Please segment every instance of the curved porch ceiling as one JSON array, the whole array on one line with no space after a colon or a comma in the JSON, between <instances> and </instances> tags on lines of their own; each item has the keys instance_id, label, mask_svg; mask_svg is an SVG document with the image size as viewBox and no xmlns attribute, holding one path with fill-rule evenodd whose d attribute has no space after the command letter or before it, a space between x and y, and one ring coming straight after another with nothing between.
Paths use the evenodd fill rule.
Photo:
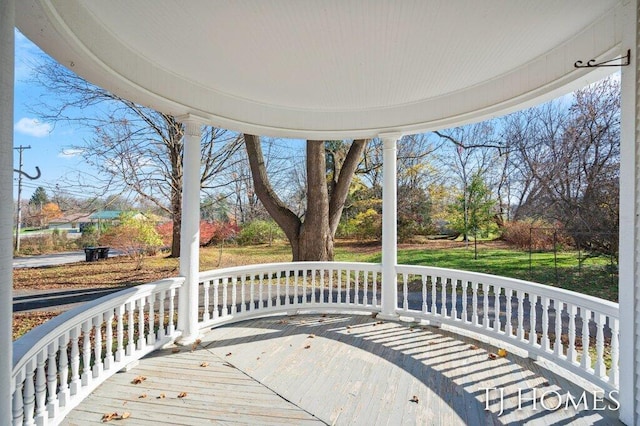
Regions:
<instances>
[{"instance_id":1,"label":"curved porch ceiling","mask_svg":"<svg viewBox=\"0 0 640 426\"><path fill-rule=\"evenodd\" d=\"M627 49L620 46L623 0L547 0L525 1L485 0L349 0L315 1L293 0L272 1L258 0L120 0L98 1L64 0L20 0L16 5L17 26L25 35L60 62L87 79L123 97L173 115L194 114L215 125L254 134L308 138L372 137L384 132L414 133L481 119L513 110L586 84L615 69L574 69L575 60L611 59Z\"/></svg>"}]
</instances>

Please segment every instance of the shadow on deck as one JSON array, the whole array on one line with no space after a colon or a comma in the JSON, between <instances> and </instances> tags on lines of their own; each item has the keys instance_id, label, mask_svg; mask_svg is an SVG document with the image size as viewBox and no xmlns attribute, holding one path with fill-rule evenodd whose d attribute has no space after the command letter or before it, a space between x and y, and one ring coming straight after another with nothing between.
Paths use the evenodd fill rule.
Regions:
<instances>
[{"instance_id":1,"label":"shadow on deck","mask_svg":"<svg viewBox=\"0 0 640 426\"><path fill-rule=\"evenodd\" d=\"M70 413L62 424L69 425L101 424L103 414L128 412L131 416L120 424L151 425L193 425L219 423L285 424L429 424L440 425L529 424L551 425L580 424L619 424L614 401L595 401L592 392L556 375L536 362L509 353L506 358L488 359L488 352L496 352L496 348L438 328L379 321L369 316L353 315L302 315L291 317L271 317L246 321L216 328L207 332L197 346L161 349L143 359L130 371L115 375L103 384ZM147 377L141 384L132 383L137 376ZM487 411L487 388L498 388L490 391ZM576 407L567 397L574 397ZM535 409L531 400L535 392Z\"/></svg>"}]
</instances>

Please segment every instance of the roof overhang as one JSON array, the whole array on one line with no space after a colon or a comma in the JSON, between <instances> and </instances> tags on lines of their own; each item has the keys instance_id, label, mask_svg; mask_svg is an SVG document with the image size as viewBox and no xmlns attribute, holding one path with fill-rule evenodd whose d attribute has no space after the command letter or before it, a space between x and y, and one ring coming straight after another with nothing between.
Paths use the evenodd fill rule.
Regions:
<instances>
[{"instance_id":1,"label":"roof overhang","mask_svg":"<svg viewBox=\"0 0 640 426\"><path fill-rule=\"evenodd\" d=\"M595 81L616 68L574 68L576 60L609 59L621 55L623 1L619 0L541 0L533 1L475 0L331 1L195 0L183 3L170 0L117 0L88 2L77 0L22 0L16 3L16 20L19 30L54 58L88 80L123 97L172 115L190 114L205 118L210 124L253 134L318 139L372 137L384 132L414 133L478 121L538 103Z\"/></svg>"}]
</instances>

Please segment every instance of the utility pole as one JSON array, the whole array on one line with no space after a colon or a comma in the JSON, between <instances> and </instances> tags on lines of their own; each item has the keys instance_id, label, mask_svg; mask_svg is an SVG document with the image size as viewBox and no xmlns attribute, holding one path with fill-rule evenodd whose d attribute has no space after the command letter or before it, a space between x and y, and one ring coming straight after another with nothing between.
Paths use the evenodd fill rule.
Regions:
<instances>
[{"instance_id":1,"label":"utility pole","mask_svg":"<svg viewBox=\"0 0 640 426\"><path fill-rule=\"evenodd\" d=\"M23 174L22 170L23 166L23 151L27 149L31 149L31 146L24 146L20 145L19 147L15 147L14 149L19 151L19 158L18 181L17 210L16 232L15 235L15 248L16 254L20 249L20 241L21 219L21 202L22 180Z\"/></svg>"}]
</instances>

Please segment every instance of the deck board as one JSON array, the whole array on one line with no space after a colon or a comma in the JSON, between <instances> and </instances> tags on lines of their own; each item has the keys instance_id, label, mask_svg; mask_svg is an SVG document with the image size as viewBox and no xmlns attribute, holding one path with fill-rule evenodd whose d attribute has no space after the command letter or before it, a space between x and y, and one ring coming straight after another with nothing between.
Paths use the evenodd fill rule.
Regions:
<instances>
[{"instance_id":1,"label":"deck board","mask_svg":"<svg viewBox=\"0 0 640 426\"><path fill-rule=\"evenodd\" d=\"M129 411L132 417L117 424L189 425L230 423L245 424L332 424L381 425L417 424L450 425L513 424L618 424L616 411L566 410L517 409L517 388L536 388L539 393L550 390L579 396L583 390L569 380L557 376L534 361L511 354L504 358L489 360L486 353L496 351L495 347L442 329L391 322L382 323L365 315L301 315L292 317L268 317L225 326L208 331L197 348L183 347L176 353L170 348L152 353L130 371L114 375L69 414L63 425L82 425L99 424L103 413ZM497 393L493 394L489 412L485 409L486 387L504 387L504 413L498 418ZM142 383L134 386L132 379L140 375L148 378ZM187 392L187 398L177 399L178 392ZM162 392L167 398L157 399ZM414 395L419 402L411 402Z\"/></svg>"}]
</instances>

